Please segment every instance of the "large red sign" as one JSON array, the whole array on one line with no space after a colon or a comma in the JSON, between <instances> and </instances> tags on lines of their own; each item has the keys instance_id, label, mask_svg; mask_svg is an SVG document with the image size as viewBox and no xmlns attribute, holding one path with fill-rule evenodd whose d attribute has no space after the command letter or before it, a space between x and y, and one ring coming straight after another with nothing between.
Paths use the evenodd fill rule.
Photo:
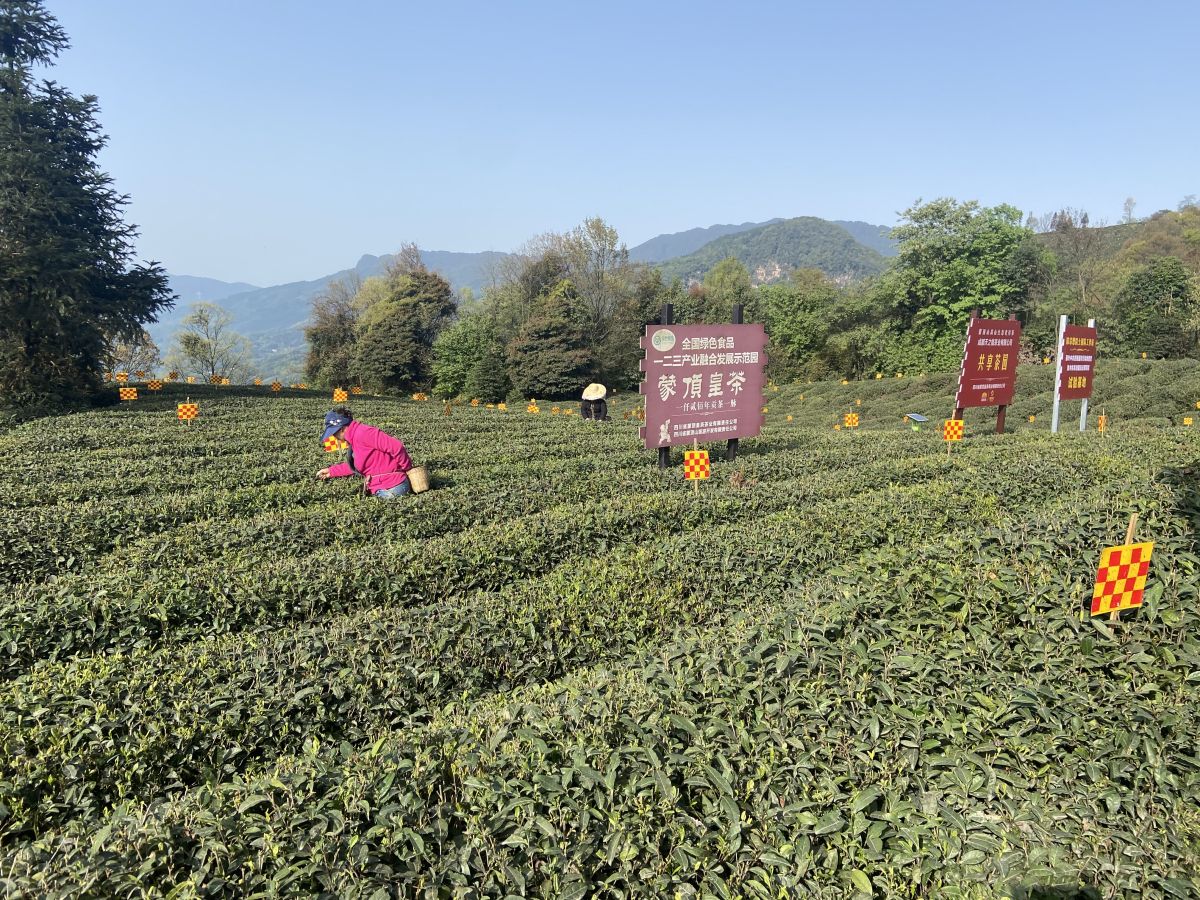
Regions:
<instances>
[{"instance_id":1,"label":"large red sign","mask_svg":"<svg viewBox=\"0 0 1200 900\"><path fill-rule=\"evenodd\" d=\"M648 325L641 343L646 355L641 365L645 378L640 389L645 399L645 423L640 430L646 449L755 436L761 431L763 397L766 336L763 325Z\"/></svg>"},{"instance_id":2,"label":"large red sign","mask_svg":"<svg viewBox=\"0 0 1200 900\"><path fill-rule=\"evenodd\" d=\"M1059 350L1058 373L1059 399L1064 400L1089 399L1092 394L1095 361L1097 332L1095 327L1067 325L1064 330Z\"/></svg>"},{"instance_id":3,"label":"large red sign","mask_svg":"<svg viewBox=\"0 0 1200 900\"><path fill-rule=\"evenodd\" d=\"M955 402L955 408L1002 406L1010 405L1014 396L1021 330L1019 322L1012 320L992 320L972 318L969 325L963 362Z\"/></svg>"}]
</instances>

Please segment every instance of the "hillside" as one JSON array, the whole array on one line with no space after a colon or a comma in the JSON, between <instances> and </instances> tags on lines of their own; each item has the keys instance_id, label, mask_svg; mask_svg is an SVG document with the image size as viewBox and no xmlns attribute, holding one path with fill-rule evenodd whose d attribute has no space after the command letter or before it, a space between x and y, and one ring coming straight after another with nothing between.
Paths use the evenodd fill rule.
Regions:
<instances>
[{"instance_id":1,"label":"hillside","mask_svg":"<svg viewBox=\"0 0 1200 900\"><path fill-rule=\"evenodd\" d=\"M891 228L887 226L880 226L858 221L832 220L834 224L842 227L848 232L860 243L876 251L886 258L897 255L897 244L890 236Z\"/></svg>"},{"instance_id":2,"label":"hillside","mask_svg":"<svg viewBox=\"0 0 1200 900\"><path fill-rule=\"evenodd\" d=\"M1195 897L1200 866L1200 705L1194 688L1200 648L1194 469L1198 437L1178 423L1200 397L1200 363L1100 362L1095 406L1114 418L1109 434L1047 433L1050 367L1022 367L1010 435L990 435L986 415L969 416L967 438L948 455L934 427L915 433L899 420L905 411L947 412L953 375L783 386L766 394L766 428L696 492L680 478L678 448L666 475L638 442L634 394L614 398L609 426L553 415L377 397L353 397L356 415L400 437L435 477L434 491L388 503L358 497L357 479L316 480L326 393L173 384L138 401L0 431L0 500L14 524L0 535L1 658L0 883L11 896L627 897L996 898L1047 885L1092 885L1103 900ZM1155 547L1143 607L1115 622L1083 616L1101 547L1121 542L1132 512ZM173 415L184 395L200 402L200 417L186 428ZM831 426L849 408L861 412L862 430L835 432Z\"/></svg>"},{"instance_id":3,"label":"hillside","mask_svg":"<svg viewBox=\"0 0 1200 900\"><path fill-rule=\"evenodd\" d=\"M691 254L714 240L725 236L744 232L783 220L778 217L764 222L752 223L748 222L740 225L717 225L701 228L695 228L676 233L659 235L629 250L630 260L636 262L656 263Z\"/></svg>"},{"instance_id":4,"label":"hillside","mask_svg":"<svg viewBox=\"0 0 1200 900\"><path fill-rule=\"evenodd\" d=\"M1200 206L1190 206L1177 211L1162 210L1145 219L1131 223L1092 228L1082 232L1076 230L1063 233L1051 231L1038 233L1038 240L1064 258L1071 259L1083 250L1092 257L1103 260L1113 260L1129 266L1143 265L1158 257L1175 255L1193 272L1200 274Z\"/></svg>"},{"instance_id":5,"label":"hillside","mask_svg":"<svg viewBox=\"0 0 1200 900\"><path fill-rule=\"evenodd\" d=\"M217 302L236 294L258 290L258 286L240 282L230 283L211 278L183 275L170 275L169 280L170 288L180 297L180 303L203 301Z\"/></svg>"},{"instance_id":6,"label":"hillside","mask_svg":"<svg viewBox=\"0 0 1200 900\"><path fill-rule=\"evenodd\" d=\"M678 277L688 282L701 280L706 272L726 257L735 257L748 268L755 283L769 283L783 279L794 269L810 267L820 269L832 278L844 280L859 278L881 272L887 263L880 253L860 243L843 227L815 217L799 217L778 222L714 240L692 254L663 262L659 267L667 279Z\"/></svg>"}]
</instances>

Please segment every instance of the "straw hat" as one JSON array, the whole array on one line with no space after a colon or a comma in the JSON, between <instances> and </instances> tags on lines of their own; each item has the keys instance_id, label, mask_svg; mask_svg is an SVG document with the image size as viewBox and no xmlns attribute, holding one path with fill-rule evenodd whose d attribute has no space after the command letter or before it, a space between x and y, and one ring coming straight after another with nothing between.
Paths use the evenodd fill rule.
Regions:
<instances>
[{"instance_id":1,"label":"straw hat","mask_svg":"<svg viewBox=\"0 0 1200 900\"><path fill-rule=\"evenodd\" d=\"M603 385L596 383L592 383L585 388L582 395L583 400L593 401L602 399L606 396L607 390Z\"/></svg>"}]
</instances>

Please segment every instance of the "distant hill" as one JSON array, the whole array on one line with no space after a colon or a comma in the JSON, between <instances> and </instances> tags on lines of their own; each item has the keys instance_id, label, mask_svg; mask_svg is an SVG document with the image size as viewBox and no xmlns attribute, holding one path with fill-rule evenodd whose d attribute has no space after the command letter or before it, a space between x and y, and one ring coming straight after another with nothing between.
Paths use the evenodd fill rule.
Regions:
<instances>
[{"instance_id":1,"label":"distant hill","mask_svg":"<svg viewBox=\"0 0 1200 900\"><path fill-rule=\"evenodd\" d=\"M183 275L170 275L169 280L170 287L180 298L180 302L211 301L215 302L232 295L259 289L254 285L240 282L230 283L211 278Z\"/></svg>"},{"instance_id":2,"label":"distant hill","mask_svg":"<svg viewBox=\"0 0 1200 900\"><path fill-rule=\"evenodd\" d=\"M202 301L218 302L233 315L233 329L250 338L264 376L283 375L284 370L276 368L281 360L289 360L285 371L294 372L297 349L305 346L303 330L313 299L333 282L356 277L363 279L382 274L393 257L366 254L352 267L309 281L301 281L261 288L246 284L233 284L191 276L171 276L171 286L180 296L174 308L163 313L158 322L148 326L148 330L164 354L193 302ZM441 251L422 251L422 259L429 268L442 274L455 290L469 288L477 292L491 281L493 267L508 254L496 252L464 253Z\"/></svg>"},{"instance_id":3,"label":"distant hill","mask_svg":"<svg viewBox=\"0 0 1200 900\"><path fill-rule=\"evenodd\" d=\"M711 241L696 252L661 263L659 267L667 279L678 277L687 282L701 280L706 273L724 258L732 256L739 259L749 270L755 284L769 283L783 279L794 269L809 267L820 269L832 278L846 280L875 274L885 269L886 261L879 252L861 243L844 227L816 217L799 217L769 224Z\"/></svg>"},{"instance_id":4,"label":"distant hill","mask_svg":"<svg viewBox=\"0 0 1200 900\"><path fill-rule=\"evenodd\" d=\"M693 253L712 241L722 237L747 231L769 224L784 220L776 218L767 222L751 223L744 223L740 225L715 225L705 228L695 228L681 232L660 235L634 247L629 250L630 260L636 262L656 263Z\"/></svg>"},{"instance_id":5,"label":"distant hill","mask_svg":"<svg viewBox=\"0 0 1200 900\"><path fill-rule=\"evenodd\" d=\"M876 251L886 258L896 256L898 252L897 243L890 237L891 227L874 225L865 222L855 221L832 220L834 224L842 227L848 232L860 243Z\"/></svg>"},{"instance_id":6,"label":"distant hill","mask_svg":"<svg viewBox=\"0 0 1200 900\"><path fill-rule=\"evenodd\" d=\"M753 223L747 222L740 225L715 225L705 228L696 228L677 233L660 235L630 249L630 260L637 262L656 263L691 254L717 239L725 236L742 233L768 225L786 221L781 218L774 218L763 222ZM833 220L833 224L840 226L850 233L857 241L887 257L896 255L896 243L889 238L891 228L858 221Z\"/></svg>"}]
</instances>

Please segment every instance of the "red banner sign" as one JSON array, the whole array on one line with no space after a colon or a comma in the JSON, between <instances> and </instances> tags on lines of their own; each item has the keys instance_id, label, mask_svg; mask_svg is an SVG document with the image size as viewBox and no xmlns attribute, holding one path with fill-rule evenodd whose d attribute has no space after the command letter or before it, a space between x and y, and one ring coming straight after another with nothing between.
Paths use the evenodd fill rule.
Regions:
<instances>
[{"instance_id":1,"label":"red banner sign","mask_svg":"<svg viewBox=\"0 0 1200 900\"><path fill-rule=\"evenodd\" d=\"M1090 398L1092 394L1096 349L1097 332L1095 327L1067 325L1063 333L1058 362L1058 381L1059 399L1064 400L1080 400Z\"/></svg>"},{"instance_id":2,"label":"red banner sign","mask_svg":"<svg viewBox=\"0 0 1200 900\"><path fill-rule=\"evenodd\" d=\"M766 337L763 324L728 325L648 325L641 343L646 354L641 367L646 376L640 389L645 399L645 421L640 430L646 449L754 436L761 431L763 398Z\"/></svg>"},{"instance_id":3,"label":"red banner sign","mask_svg":"<svg viewBox=\"0 0 1200 900\"><path fill-rule=\"evenodd\" d=\"M963 362L955 402L955 408L1002 406L1011 404L1014 392L1020 343L1021 327L1016 320L992 320L973 318L969 324Z\"/></svg>"}]
</instances>

